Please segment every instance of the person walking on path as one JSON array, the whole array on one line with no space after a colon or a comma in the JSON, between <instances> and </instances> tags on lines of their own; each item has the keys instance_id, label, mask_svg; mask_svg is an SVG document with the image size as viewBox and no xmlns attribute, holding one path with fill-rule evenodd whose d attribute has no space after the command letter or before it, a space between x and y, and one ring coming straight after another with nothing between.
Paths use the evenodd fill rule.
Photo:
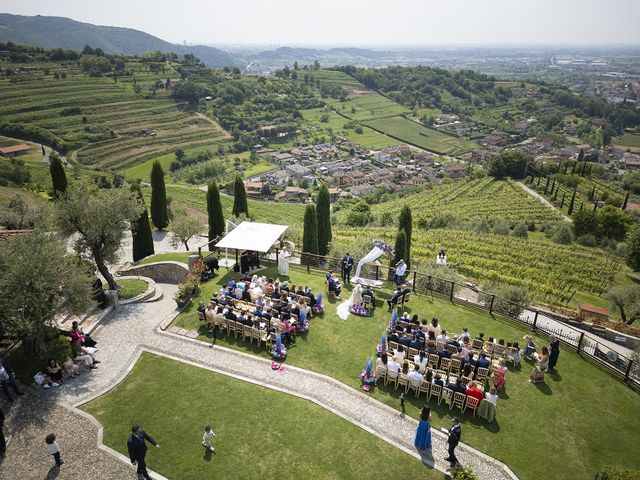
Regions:
<instances>
[{"instance_id":1,"label":"person walking on path","mask_svg":"<svg viewBox=\"0 0 640 480\"><path fill-rule=\"evenodd\" d=\"M560 351L559 350L560 342L558 338L551 334L550 339L550 352L548 366L547 371L552 372L557 363Z\"/></svg>"},{"instance_id":2,"label":"person walking on path","mask_svg":"<svg viewBox=\"0 0 640 480\"><path fill-rule=\"evenodd\" d=\"M414 442L414 446L419 449L427 449L431 448L432 443L430 422L431 420L430 407L424 406L421 412L420 419L416 432Z\"/></svg>"},{"instance_id":3,"label":"person walking on path","mask_svg":"<svg viewBox=\"0 0 640 480\"><path fill-rule=\"evenodd\" d=\"M61 458L60 448L56 440L56 435L52 433L47 436L45 440L50 453L54 458L56 466L60 466L64 463Z\"/></svg>"},{"instance_id":4,"label":"person walking on path","mask_svg":"<svg viewBox=\"0 0 640 480\"><path fill-rule=\"evenodd\" d=\"M212 438L216 436L210 425L207 425L204 432L202 441L202 445L206 448L213 453L215 453L215 448L212 446L211 441L212 443Z\"/></svg>"},{"instance_id":5,"label":"person walking on path","mask_svg":"<svg viewBox=\"0 0 640 480\"><path fill-rule=\"evenodd\" d=\"M458 460L455 454L455 450L461 438L461 427L458 418L454 417L452 419L452 427L447 431L448 435L448 441L447 439L448 449L448 456L443 460L450 461L450 467L453 468L458 464Z\"/></svg>"},{"instance_id":6,"label":"person walking on path","mask_svg":"<svg viewBox=\"0 0 640 480\"><path fill-rule=\"evenodd\" d=\"M353 257L347 252L345 256L342 259L342 279L344 284L350 284L350 280L351 272L354 262Z\"/></svg>"},{"instance_id":7,"label":"person walking on path","mask_svg":"<svg viewBox=\"0 0 640 480\"><path fill-rule=\"evenodd\" d=\"M0 385L2 389L4 394L10 403L14 401L9 391L9 385L17 395L25 395L18 387L15 381L15 375L12 369L7 364L0 362Z\"/></svg>"},{"instance_id":8,"label":"person walking on path","mask_svg":"<svg viewBox=\"0 0 640 480\"><path fill-rule=\"evenodd\" d=\"M132 427L132 433L128 439L127 445L130 458L132 464L137 466L137 470L138 478L151 479L151 478L147 471L145 460L147 449L146 441L148 441L157 448L161 446L137 424Z\"/></svg>"}]
</instances>

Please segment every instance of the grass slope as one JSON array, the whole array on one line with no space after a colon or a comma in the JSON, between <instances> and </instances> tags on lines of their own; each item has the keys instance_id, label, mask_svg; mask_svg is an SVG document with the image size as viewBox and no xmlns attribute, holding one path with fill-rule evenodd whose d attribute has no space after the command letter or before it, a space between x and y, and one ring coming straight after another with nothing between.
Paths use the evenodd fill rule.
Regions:
<instances>
[{"instance_id":1,"label":"grass slope","mask_svg":"<svg viewBox=\"0 0 640 480\"><path fill-rule=\"evenodd\" d=\"M358 479L381 475L434 479L444 477L439 472L428 470L419 461L311 402L161 357L145 353L122 383L105 395L81 407L104 424L104 443L126 455L126 438L132 422L140 422L161 445L160 450L150 449L147 456L150 467L167 477L184 479L219 478L249 479L262 478L296 479L301 478L329 479L340 478ZM200 444L204 426L211 422L217 435L214 439L215 455L206 454Z\"/></svg>"}]
</instances>

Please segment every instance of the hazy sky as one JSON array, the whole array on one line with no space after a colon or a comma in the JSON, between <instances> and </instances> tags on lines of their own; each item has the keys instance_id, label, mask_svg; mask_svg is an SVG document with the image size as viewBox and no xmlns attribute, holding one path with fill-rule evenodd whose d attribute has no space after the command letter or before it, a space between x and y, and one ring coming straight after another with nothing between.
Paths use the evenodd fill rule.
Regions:
<instances>
[{"instance_id":1,"label":"hazy sky","mask_svg":"<svg viewBox=\"0 0 640 480\"><path fill-rule=\"evenodd\" d=\"M326 45L413 45L456 44L603 44L640 43L640 0L316 0L241 0L231 1L209 0L113 0L102 2L90 0L1 0L0 7L1 12L28 15L51 15L68 17L90 23L135 28L173 42L247 44Z\"/></svg>"}]
</instances>

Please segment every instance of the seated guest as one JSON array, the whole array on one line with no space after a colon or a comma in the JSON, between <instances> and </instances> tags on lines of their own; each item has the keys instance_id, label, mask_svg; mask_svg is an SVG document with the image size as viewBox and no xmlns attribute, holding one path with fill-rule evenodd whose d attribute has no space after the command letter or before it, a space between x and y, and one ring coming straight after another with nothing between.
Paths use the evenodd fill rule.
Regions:
<instances>
[{"instance_id":1,"label":"seated guest","mask_svg":"<svg viewBox=\"0 0 640 480\"><path fill-rule=\"evenodd\" d=\"M426 370L424 377L424 379L426 382L431 383L433 382L433 371L429 369L430 370Z\"/></svg>"},{"instance_id":2,"label":"seated guest","mask_svg":"<svg viewBox=\"0 0 640 480\"><path fill-rule=\"evenodd\" d=\"M431 329L435 331L439 331L441 328L439 324L439 320L437 318L433 317L431 323Z\"/></svg>"},{"instance_id":3,"label":"seated guest","mask_svg":"<svg viewBox=\"0 0 640 480\"><path fill-rule=\"evenodd\" d=\"M458 349L456 353L454 354L452 354L451 358L454 359L464 362L465 360L465 358L462 352L462 347L458 347Z\"/></svg>"},{"instance_id":4,"label":"seated guest","mask_svg":"<svg viewBox=\"0 0 640 480\"><path fill-rule=\"evenodd\" d=\"M426 346L426 352L429 354L437 354L436 344L435 341L431 340L428 340Z\"/></svg>"},{"instance_id":5,"label":"seated guest","mask_svg":"<svg viewBox=\"0 0 640 480\"><path fill-rule=\"evenodd\" d=\"M402 369L401 370L404 375L408 375L409 371L409 365L407 361L404 361L402 365Z\"/></svg>"},{"instance_id":6,"label":"seated guest","mask_svg":"<svg viewBox=\"0 0 640 480\"><path fill-rule=\"evenodd\" d=\"M329 291L334 293L336 299L341 299L340 296L341 290L341 286L339 282L336 277L332 275L332 276L329 277L327 285L328 285L328 289Z\"/></svg>"},{"instance_id":7,"label":"seated guest","mask_svg":"<svg viewBox=\"0 0 640 480\"><path fill-rule=\"evenodd\" d=\"M475 340L479 340L480 342L484 343L484 333L481 332L475 339Z\"/></svg>"},{"instance_id":8,"label":"seated guest","mask_svg":"<svg viewBox=\"0 0 640 480\"><path fill-rule=\"evenodd\" d=\"M407 375L408 379L411 384L415 386L419 386L422 380L422 376L419 370L420 366L416 364L413 371L409 372Z\"/></svg>"},{"instance_id":9,"label":"seated guest","mask_svg":"<svg viewBox=\"0 0 640 480\"><path fill-rule=\"evenodd\" d=\"M202 314L205 314L206 309L204 301L200 300L197 309L197 311Z\"/></svg>"},{"instance_id":10,"label":"seated guest","mask_svg":"<svg viewBox=\"0 0 640 480\"><path fill-rule=\"evenodd\" d=\"M424 333L428 333L429 331L429 322L426 320L428 319L422 319L421 324L421 329Z\"/></svg>"},{"instance_id":11,"label":"seated guest","mask_svg":"<svg viewBox=\"0 0 640 480\"><path fill-rule=\"evenodd\" d=\"M396 342L396 344L399 340L398 332L396 330L392 330L387 336L387 342Z\"/></svg>"},{"instance_id":12,"label":"seated guest","mask_svg":"<svg viewBox=\"0 0 640 480\"><path fill-rule=\"evenodd\" d=\"M397 350L394 350L394 358L396 358L398 362L403 362L405 358L406 354L404 346L400 343Z\"/></svg>"},{"instance_id":13,"label":"seated guest","mask_svg":"<svg viewBox=\"0 0 640 480\"><path fill-rule=\"evenodd\" d=\"M471 353L470 346L468 338L467 341L460 346L460 349L463 356L464 362L468 362L470 359Z\"/></svg>"},{"instance_id":14,"label":"seated guest","mask_svg":"<svg viewBox=\"0 0 640 480\"><path fill-rule=\"evenodd\" d=\"M483 351L478 359L476 363L478 368L489 368L490 364L490 360L486 358L486 356Z\"/></svg>"},{"instance_id":15,"label":"seated guest","mask_svg":"<svg viewBox=\"0 0 640 480\"><path fill-rule=\"evenodd\" d=\"M467 396L471 397L476 398L480 401L484 398L484 393L479 387L478 389L477 383L473 381L469 383L466 393Z\"/></svg>"},{"instance_id":16,"label":"seated guest","mask_svg":"<svg viewBox=\"0 0 640 480\"><path fill-rule=\"evenodd\" d=\"M454 393L458 392L461 393L466 394L467 389L461 382L461 378L458 378L455 384L449 383L447 388L448 388L454 391Z\"/></svg>"},{"instance_id":17,"label":"seated guest","mask_svg":"<svg viewBox=\"0 0 640 480\"><path fill-rule=\"evenodd\" d=\"M378 356L377 363L377 369L379 370L381 366L387 367L388 363L388 356L386 352L382 352L382 353L379 358Z\"/></svg>"},{"instance_id":18,"label":"seated guest","mask_svg":"<svg viewBox=\"0 0 640 480\"><path fill-rule=\"evenodd\" d=\"M440 336L439 334L436 338L436 341L447 343L448 339L448 337L446 331L447 330L442 330Z\"/></svg>"},{"instance_id":19,"label":"seated guest","mask_svg":"<svg viewBox=\"0 0 640 480\"><path fill-rule=\"evenodd\" d=\"M436 374L434 379L433 380L433 384L438 385L442 387L444 387L444 382L440 374Z\"/></svg>"},{"instance_id":20,"label":"seated guest","mask_svg":"<svg viewBox=\"0 0 640 480\"><path fill-rule=\"evenodd\" d=\"M224 317L228 320L236 321L237 320L237 316L234 312L233 309L229 308L224 315Z\"/></svg>"},{"instance_id":21,"label":"seated guest","mask_svg":"<svg viewBox=\"0 0 640 480\"><path fill-rule=\"evenodd\" d=\"M305 291L304 295L310 299L311 303L311 305L315 305L316 301L316 299L310 287L305 287Z\"/></svg>"},{"instance_id":22,"label":"seated guest","mask_svg":"<svg viewBox=\"0 0 640 480\"><path fill-rule=\"evenodd\" d=\"M419 318L417 314L414 314L411 318L410 323L415 326L419 326L420 324Z\"/></svg>"},{"instance_id":23,"label":"seated guest","mask_svg":"<svg viewBox=\"0 0 640 480\"><path fill-rule=\"evenodd\" d=\"M63 369L56 359L50 359L47 366L47 373L49 377L53 382L53 386L57 386L62 383L64 383L63 376Z\"/></svg>"},{"instance_id":24,"label":"seated guest","mask_svg":"<svg viewBox=\"0 0 640 480\"><path fill-rule=\"evenodd\" d=\"M460 343L456 340L458 339L453 338L451 339L449 339L446 343L453 346L458 347L460 346Z\"/></svg>"},{"instance_id":25,"label":"seated guest","mask_svg":"<svg viewBox=\"0 0 640 480\"><path fill-rule=\"evenodd\" d=\"M434 331L430 330L427 335L427 339L430 341L436 342L436 337Z\"/></svg>"},{"instance_id":26,"label":"seated guest","mask_svg":"<svg viewBox=\"0 0 640 480\"><path fill-rule=\"evenodd\" d=\"M452 354L446 347L436 353L441 359L444 358L451 358Z\"/></svg>"},{"instance_id":27,"label":"seated guest","mask_svg":"<svg viewBox=\"0 0 640 480\"><path fill-rule=\"evenodd\" d=\"M93 357L81 344L79 339L71 341L72 358L73 356L74 361L82 361L92 369L98 368L94 363L99 363Z\"/></svg>"},{"instance_id":28,"label":"seated guest","mask_svg":"<svg viewBox=\"0 0 640 480\"><path fill-rule=\"evenodd\" d=\"M542 348L542 354L537 357L537 363L532 372L530 377L529 382L534 383L544 382L544 377L546 369L547 371L549 360L549 352L546 346Z\"/></svg>"},{"instance_id":29,"label":"seated guest","mask_svg":"<svg viewBox=\"0 0 640 480\"><path fill-rule=\"evenodd\" d=\"M371 289L367 286L366 285L362 292L363 297L366 295L370 296L372 300L372 301L375 305L375 298L374 294Z\"/></svg>"},{"instance_id":30,"label":"seated guest","mask_svg":"<svg viewBox=\"0 0 640 480\"><path fill-rule=\"evenodd\" d=\"M399 300L403 295L401 288L398 286L395 291L393 295L388 300L387 298L388 307L388 311L391 311L393 306L397 305L397 304Z\"/></svg>"},{"instance_id":31,"label":"seated guest","mask_svg":"<svg viewBox=\"0 0 640 480\"><path fill-rule=\"evenodd\" d=\"M489 392L486 393L484 399L496 405L498 397L496 388L493 386L491 386Z\"/></svg>"},{"instance_id":32,"label":"seated guest","mask_svg":"<svg viewBox=\"0 0 640 480\"><path fill-rule=\"evenodd\" d=\"M423 350L424 348L424 340L420 337L416 335L414 335L412 341L411 339L410 347L419 350Z\"/></svg>"},{"instance_id":33,"label":"seated guest","mask_svg":"<svg viewBox=\"0 0 640 480\"><path fill-rule=\"evenodd\" d=\"M399 373L401 367L397 360L395 356L388 362L387 368L388 366L388 371L397 374Z\"/></svg>"},{"instance_id":34,"label":"seated guest","mask_svg":"<svg viewBox=\"0 0 640 480\"><path fill-rule=\"evenodd\" d=\"M494 347L494 351L496 355L502 355L505 351L506 350L505 343L504 339L499 339L496 346Z\"/></svg>"},{"instance_id":35,"label":"seated guest","mask_svg":"<svg viewBox=\"0 0 640 480\"><path fill-rule=\"evenodd\" d=\"M468 331L468 328L464 327L463 330L463 332L458 336L457 340L459 343L463 343L466 340L470 339L470 335Z\"/></svg>"},{"instance_id":36,"label":"seated guest","mask_svg":"<svg viewBox=\"0 0 640 480\"><path fill-rule=\"evenodd\" d=\"M355 286L352 291L353 305L357 306L362 305L363 301L362 292L362 286L361 281L362 280L358 279Z\"/></svg>"},{"instance_id":37,"label":"seated guest","mask_svg":"<svg viewBox=\"0 0 640 480\"><path fill-rule=\"evenodd\" d=\"M411 338L405 333L399 338L398 343L406 347L409 347L411 344Z\"/></svg>"},{"instance_id":38,"label":"seated guest","mask_svg":"<svg viewBox=\"0 0 640 480\"><path fill-rule=\"evenodd\" d=\"M425 353L421 350L419 354L414 356L414 364L419 367L422 372L427 368L428 363L428 359Z\"/></svg>"}]
</instances>

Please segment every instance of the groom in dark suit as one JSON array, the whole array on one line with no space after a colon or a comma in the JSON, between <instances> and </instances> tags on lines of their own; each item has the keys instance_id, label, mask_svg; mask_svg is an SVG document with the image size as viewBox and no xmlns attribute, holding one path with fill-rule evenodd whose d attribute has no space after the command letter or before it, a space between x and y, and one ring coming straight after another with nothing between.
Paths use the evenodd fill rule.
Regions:
<instances>
[{"instance_id":1,"label":"groom in dark suit","mask_svg":"<svg viewBox=\"0 0 640 480\"><path fill-rule=\"evenodd\" d=\"M156 448L160 448L160 445L138 425L132 426L132 433L129 437L127 442L128 450L131 462L135 466L137 462L137 470L138 478L151 479L147 471L145 460L147 449L146 440L153 444Z\"/></svg>"},{"instance_id":2,"label":"groom in dark suit","mask_svg":"<svg viewBox=\"0 0 640 480\"><path fill-rule=\"evenodd\" d=\"M344 284L350 284L350 278L351 272L354 262L353 257L347 252L345 256L343 257L342 262L342 279Z\"/></svg>"},{"instance_id":3,"label":"groom in dark suit","mask_svg":"<svg viewBox=\"0 0 640 480\"><path fill-rule=\"evenodd\" d=\"M458 460L455 454L455 449L460 441L461 435L461 427L458 419L455 416L452 420L452 427L448 431L448 457L445 458L445 460L450 462L450 467L453 468L458 464Z\"/></svg>"}]
</instances>

